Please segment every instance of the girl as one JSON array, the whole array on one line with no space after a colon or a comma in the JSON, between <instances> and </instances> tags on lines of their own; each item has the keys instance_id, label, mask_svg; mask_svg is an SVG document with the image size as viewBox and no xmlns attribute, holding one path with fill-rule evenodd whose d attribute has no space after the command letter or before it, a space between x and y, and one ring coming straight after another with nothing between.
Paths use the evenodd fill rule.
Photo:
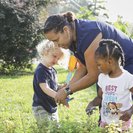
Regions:
<instances>
[{"instance_id":1,"label":"girl","mask_svg":"<svg viewBox=\"0 0 133 133\"><path fill-rule=\"evenodd\" d=\"M99 88L98 91L98 95L94 100L89 103L86 109L87 112L91 112L91 110L95 107L93 106L98 106L102 101L102 106L100 111L101 117L100 126L103 127L113 122L115 123L119 123L119 120L122 120L122 130L128 130L131 126L131 117L133 113L133 109L131 93L133 92L133 75L132 75L127 71L123 69L120 65L124 65L124 54L122 49L120 45L116 42L112 40L108 40L106 39L101 41L95 53L95 58L97 66L100 72L101 72L98 77L98 84Z\"/></svg>"}]
</instances>

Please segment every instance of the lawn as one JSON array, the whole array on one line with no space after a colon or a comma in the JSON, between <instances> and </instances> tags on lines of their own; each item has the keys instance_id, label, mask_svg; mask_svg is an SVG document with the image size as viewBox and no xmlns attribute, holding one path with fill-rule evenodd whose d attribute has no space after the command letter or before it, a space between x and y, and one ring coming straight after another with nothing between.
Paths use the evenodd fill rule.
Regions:
<instances>
[{"instance_id":1,"label":"lawn","mask_svg":"<svg viewBox=\"0 0 133 133\"><path fill-rule=\"evenodd\" d=\"M91 116L87 116L85 112L85 109L87 105L88 101L92 100L96 95L95 84L91 87L73 94L71 97L74 97L74 100L70 101L70 107L68 108L63 106L59 106L60 127L58 128L53 125L48 125L50 126L40 131L37 127L36 122L32 113L31 104L32 106L32 100L33 90L32 86L33 72L29 74L16 76L1 76L0 79L0 133L97 133L104 132L97 126L98 116L98 110L95 111ZM56 66L58 73L58 78L60 83L62 83L66 80L67 71L57 66Z\"/></svg>"}]
</instances>

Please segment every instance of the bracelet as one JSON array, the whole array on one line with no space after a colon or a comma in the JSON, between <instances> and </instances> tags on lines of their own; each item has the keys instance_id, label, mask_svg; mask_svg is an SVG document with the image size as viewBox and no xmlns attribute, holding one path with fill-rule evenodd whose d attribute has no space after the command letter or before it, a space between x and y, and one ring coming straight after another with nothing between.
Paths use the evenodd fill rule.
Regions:
<instances>
[{"instance_id":1,"label":"bracelet","mask_svg":"<svg viewBox=\"0 0 133 133\"><path fill-rule=\"evenodd\" d=\"M68 87L64 89L65 93L68 95L72 95L73 94L70 89L69 87Z\"/></svg>"}]
</instances>

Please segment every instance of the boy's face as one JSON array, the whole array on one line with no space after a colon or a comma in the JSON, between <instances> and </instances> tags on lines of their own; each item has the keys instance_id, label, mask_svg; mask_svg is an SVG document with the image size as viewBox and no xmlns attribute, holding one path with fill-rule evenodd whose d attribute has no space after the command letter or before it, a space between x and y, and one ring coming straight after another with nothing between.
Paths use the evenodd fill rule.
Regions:
<instances>
[{"instance_id":1,"label":"boy's face","mask_svg":"<svg viewBox=\"0 0 133 133\"><path fill-rule=\"evenodd\" d=\"M60 50L62 49L57 48L56 49L47 51L47 53L44 58L45 58L45 60L47 63L48 67L51 67L58 63L58 61L63 55L62 51Z\"/></svg>"}]
</instances>

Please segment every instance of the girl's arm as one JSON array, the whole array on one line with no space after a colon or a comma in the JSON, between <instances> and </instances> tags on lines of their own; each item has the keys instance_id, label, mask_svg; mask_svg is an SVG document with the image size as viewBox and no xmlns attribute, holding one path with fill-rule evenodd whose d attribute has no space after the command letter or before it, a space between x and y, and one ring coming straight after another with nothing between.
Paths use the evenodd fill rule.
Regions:
<instances>
[{"instance_id":1,"label":"girl's arm","mask_svg":"<svg viewBox=\"0 0 133 133\"><path fill-rule=\"evenodd\" d=\"M122 115L120 118L120 120L127 121L130 119L133 113L133 106L132 104L131 108L122 112L121 111ZM130 90L132 93L133 95L133 88L130 89Z\"/></svg>"},{"instance_id":2,"label":"girl's arm","mask_svg":"<svg viewBox=\"0 0 133 133\"><path fill-rule=\"evenodd\" d=\"M40 85L40 87L44 93L45 93L49 96L53 98L55 98L56 94L56 91L52 90L48 85L49 84L43 83L38 84Z\"/></svg>"},{"instance_id":3,"label":"girl's arm","mask_svg":"<svg viewBox=\"0 0 133 133\"><path fill-rule=\"evenodd\" d=\"M94 100L90 102L94 105L92 106L99 106L101 104L102 100L102 95L103 93L101 88L98 89L98 94L96 98L92 99Z\"/></svg>"},{"instance_id":4,"label":"girl's arm","mask_svg":"<svg viewBox=\"0 0 133 133\"><path fill-rule=\"evenodd\" d=\"M91 111L95 106L99 106L101 104L102 100L102 95L103 93L101 88L99 88L98 91L98 95L90 102L89 103L86 108L86 112L90 112L88 111L92 112Z\"/></svg>"}]
</instances>

